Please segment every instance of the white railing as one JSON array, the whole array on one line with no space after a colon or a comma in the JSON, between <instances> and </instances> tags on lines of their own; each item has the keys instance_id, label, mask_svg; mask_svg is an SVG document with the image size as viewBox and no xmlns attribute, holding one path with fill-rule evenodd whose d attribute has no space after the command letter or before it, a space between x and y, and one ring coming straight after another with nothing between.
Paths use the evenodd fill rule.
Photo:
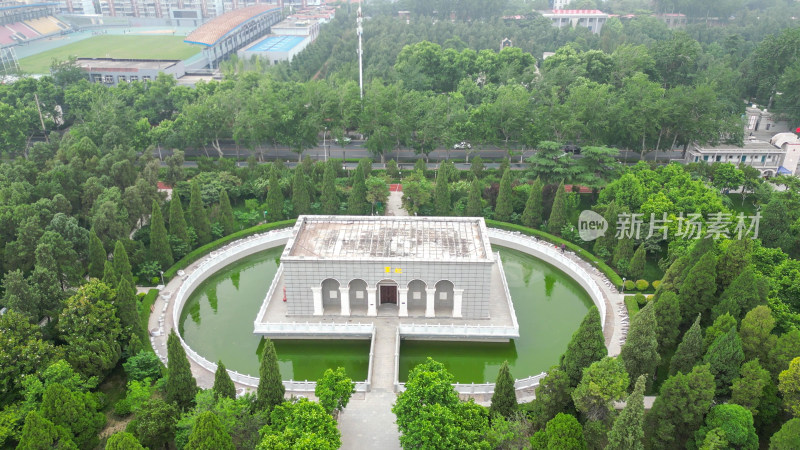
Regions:
<instances>
[{"instance_id":1,"label":"white railing","mask_svg":"<svg viewBox=\"0 0 800 450\"><path fill-rule=\"evenodd\" d=\"M496 259L498 266L499 272L504 290L508 308L509 308L512 319L513 326L519 333L519 329L518 320L515 311L512 298L509 290L502 263L499 251L496 254Z\"/></svg>"},{"instance_id":2,"label":"white railing","mask_svg":"<svg viewBox=\"0 0 800 450\"><path fill-rule=\"evenodd\" d=\"M370 347L368 365L367 378L365 382L364 381L365 386L364 387L367 392L370 390L373 370L373 363L374 357L375 343L377 332L376 328L373 324L372 330L372 334L370 342Z\"/></svg>"},{"instance_id":3,"label":"white railing","mask_svg":"<svg viewBox=\"0 0 800 450\"><path fill-rule=\"evenodd\" d=\"M265 315L268 307L277 285L278 283L272 282L264 300L261 306L254 322L257 325L259 322ZM278 268L274 277L274 280L278 280L283 275L284 267L282 263L280 263Z\"/></svg>"},{"instance_id":4,"label":"white railing","mask_svg":"<svg viewBox=\"0 0 800 450\"><path fill-rule=\"evenodd\" d=\"M401 324L397 327L401 335L406 336L455 337L463 338L468 337L513 339L519 337L519 331L517 327L507 326L473 325L463 324L413 324Z\"/></svg>"},{"instance_id":5,"label":"white railing","mask_svg":"<svg viewBox=\"0 0 800 450\"><path fill-rule=\"evenodd\" d=\"M399 326L396 330L395 344L394 363L394 386L396 391L400 393L399 386L400 388L399 378L400 362L399 364L400 347L401 345L400 338L401 340Z\"/></svg>"},{"instance_id":6,"label":"white railing","mask_svg":"<svg viewBox=\"0 0 800 450\"><path fill-rule=\"evenodd\" d=\"M322 335L329 334L334 335L365 336L369 336L373 333L374 325L371 323L336 323L314 322L282 322L260 323L256 322L254 332L256 334L281 335Z\"/></svg>"},{"instance_id":7,"label":"white railing","mask_svg":"<svg viewBox=\"0 0 800 450\"><path fill-rule=\"evenodd\" d=\"M489 395L494 393L495 383L456 383L452 385L457 394L472 395ZM543 372L542 373L522 379L515 380L514 385L516 391L534 388L538 387L541 381L548 373ZM395 382L397 393L405 391L405 383Z\"/></svg>"}]
</instances>

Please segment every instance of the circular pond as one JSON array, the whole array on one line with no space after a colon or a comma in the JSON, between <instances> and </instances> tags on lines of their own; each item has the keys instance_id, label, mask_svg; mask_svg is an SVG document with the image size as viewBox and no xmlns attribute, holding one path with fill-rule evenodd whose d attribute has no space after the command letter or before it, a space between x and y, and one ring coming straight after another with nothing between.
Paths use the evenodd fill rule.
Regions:
<instances>
[{"instance_id":1,"label":"circular pond","mask_svg":"<svg viewBox=\"0 0 800 450\"><path fill-rule=\"evenodd\" d=\"M493 247L500 253L520 327L520 338L507 343L403 341L401 345L400 378L404 382L409 369L429 356L443 363L455 375L457 382L493 382L503 361L508 360L515 379L537 374L557 363L571 337L592 304L591 298L574 280L554 267L532 256L502 247ZM253 334L253 322L276 271L282 250L281 246L242 259L226 267L205 280L188 298L180 316L180 332L189 346L210 361L222 360L228 369L257 376L262 338ZM369 340L274 340L283 379L317 380L326 368L344 367L354 380L366 380L368 366Z\"/></svg>"}]
</instances>

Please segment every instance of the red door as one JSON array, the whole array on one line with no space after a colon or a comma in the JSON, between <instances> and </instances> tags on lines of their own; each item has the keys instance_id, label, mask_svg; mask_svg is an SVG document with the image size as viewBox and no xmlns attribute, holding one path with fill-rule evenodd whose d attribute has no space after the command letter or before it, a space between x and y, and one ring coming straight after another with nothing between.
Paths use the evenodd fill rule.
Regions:
<instances>
[{"instance_id":1,"label":"red door","mask_svg":"<svg viewBox=\"0 0 800 450\"><path fill-rule=\"evenodd\" d=\"M390 303L397 304L397 286L380 286L380 294L381 304Z\"/></svg>"}]
</instances>

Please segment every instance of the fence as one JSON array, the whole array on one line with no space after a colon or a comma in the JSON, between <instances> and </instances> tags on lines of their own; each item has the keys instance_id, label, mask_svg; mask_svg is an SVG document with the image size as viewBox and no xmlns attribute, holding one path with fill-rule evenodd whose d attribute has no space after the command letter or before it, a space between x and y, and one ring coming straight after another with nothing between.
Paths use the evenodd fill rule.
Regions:
<instances>
[{"instance_id":1,"label":"fence","mask_svg":"<svg viewBox=\"0 0 800 450\"><path fill-rule=\"evenodd\" d=\"M412 323L410 324L401 324L397 327L401 335L408 336L421 336L448 338L451 337L463 338L468 337L475 337L491 339L514 339L519 337L519 327L507 326L473 325L461 324L420 324Z\"/></svg>"},{"instance_id":2,"label":"fence","mask_svg":"<svg viewBox=\"0 0 800 450\"><path fill-rule=\"evenodd\" d=\"M452 386L458 394L469 395L490 395L494 393L495 383L456 383ZM538 387L541 381L547 374L546 371L542 373L522 379L515 380L514 384L515 390L519 391ZM396 383L398 393L405 391L405 383Z\"/></svg>"}]
</instances>

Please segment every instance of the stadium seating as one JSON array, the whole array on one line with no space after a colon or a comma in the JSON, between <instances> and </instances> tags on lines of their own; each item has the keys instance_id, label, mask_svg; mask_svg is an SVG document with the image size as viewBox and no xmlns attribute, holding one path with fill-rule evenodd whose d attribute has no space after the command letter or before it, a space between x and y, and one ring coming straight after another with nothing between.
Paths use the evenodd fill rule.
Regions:
<instances>
[{"instance_id":1,"label":"stadium seating","mask_svg":"<svg viewBox=\"0 0 800 450\"><path fill-rule=\"evenodd\" d=\"M45 36L51 34L58 33L62 30L57 24L48 17L41 17L39 18L30 20L26 20L24 23L29 27L33 29L41 35Z\"/></svg>"},{"instance_id":2,"label":"stadium seating","mask_svg":"<svg viewBox=\"0 0 800 450\"><path fill-rule=\"evenodd\" d=\"M16 42L12 37L15 32L9 29L4 26L0 26L0 45L5 45L12 44Z\"/></svg>"},{"instance_id":3,"label":"stadium seating","mask_svg":"<svg viewBox=\"0 0 800 450\"><path fill-rule=\"evenodd\" d=\"M7 24L6 27L14 31L16 37L20 40L25 40L40 36L37 32L23 23L19 22L16 22L11 24Z\"/></svg>"},{"instance_id":4,"label":"stadium seating","mask_svg":"<svg viewBox=\"0 0 800 450\"><path fill-rule=\"evenodd\" d=\"M200 43L210 45L214 44L232 30L256 16L277 7L273 4L258 4L229 12L215 18L207 22L189 34L186 40L188 42Z\"/></svg>"}]
</instances>

